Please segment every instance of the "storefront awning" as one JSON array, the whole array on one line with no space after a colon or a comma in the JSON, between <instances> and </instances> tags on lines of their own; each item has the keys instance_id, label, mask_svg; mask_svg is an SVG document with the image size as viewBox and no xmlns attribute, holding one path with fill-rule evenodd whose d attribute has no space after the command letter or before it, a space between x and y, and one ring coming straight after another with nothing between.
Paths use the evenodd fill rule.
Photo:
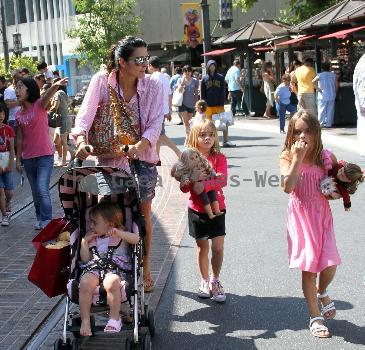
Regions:
<instances>
[{"instance_id":1,"label":"storefront awning","mask_svg":"<svg viewBox=\"0 0 365 350\"><path fill-rule=\"evenodd\" d=\"M365 26L361 26L359 27L348 29L342 30L329 34L319 37L319 39L324 39L335 38L342 39L346 37L349 34L353 32L361 30L365 28Z\"/></svg>"},{"instance_id":2,"label":"storefront awning","mask_svg":"<svg viewBox=\"0 0 365 350\"><path fill-rule=\"evenodd\" d=\"M278 46L280 46L292 44L298 43L309 39L314 37L317 35L305 35L300 37L299 37L282 42L281 42L275 45Z\"/></svg>"},{"instance_id":3,"label":"storefront awning","mask_svg":"<svg viewBox=\"0 0 365 350\"><path fill-rule=\"evenodd\" d=\"M219 49L208 52L205 53L200 56L205 56L207 55L212 56L216 56L221 55L228 52L235 50L237 49L235 48L228 48L224 49Z\"/></svg>"},{"instance_id":4,"label":"storefront awning","mask_svg":"<svg viewBox=\"0 0 365 350\"><path fill-rule=\"evenodd\" d=\"M253 50L259 52L273 51L274 49L273 47L269 46L264 46L260 47L254 47Z\"/></svg>"}]
</instances>

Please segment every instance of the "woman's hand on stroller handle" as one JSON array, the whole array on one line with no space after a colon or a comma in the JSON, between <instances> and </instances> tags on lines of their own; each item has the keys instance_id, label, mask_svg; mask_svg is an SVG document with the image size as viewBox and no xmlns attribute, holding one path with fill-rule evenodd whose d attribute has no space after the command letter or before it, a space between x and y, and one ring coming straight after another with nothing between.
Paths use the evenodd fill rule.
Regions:
<instances>
[{"instance_id":1,"label":"woman's hand on stroller handle","mask_svg":"<svg viewBox=\"0 0 365 350\"><path fill-rule=\"evenodd\" d=\"M77 159L84 160L90 155L93 153L93 148L92 146L85 143L80 143L78 147L75 155Z\"/></svg>"}]
</instances>

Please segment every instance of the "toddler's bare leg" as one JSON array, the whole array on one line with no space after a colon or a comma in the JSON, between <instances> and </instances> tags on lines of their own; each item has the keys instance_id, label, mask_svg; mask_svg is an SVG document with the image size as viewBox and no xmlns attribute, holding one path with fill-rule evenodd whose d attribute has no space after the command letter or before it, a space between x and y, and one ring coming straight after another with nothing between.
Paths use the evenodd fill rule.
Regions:
<instances>
[{"instance_id":1,"label":"toddler's bare leg","mask_svg":"<svg viewBox=\"0 0 365 350\"><path fill-rule=\"evenodd\" d=\"M209 199L211 203L212 208L215 215L218 216L223 214L224 213L220 211L219 204L217 200L217 196L215 191L213 190L212 190L207 193Z\"/></svg>"},{"instance_id":2,"label":"toddler's bare leg","mask_svg":"<svg viewBox=\"0 0 365 350\"><path fill-rule=\"evenodd\" d=\"M120 319L121 299L121 280L119 276L115 274L108 274L105 278L103 282L104 287L107 293L108 305L109 303L110 310L109 314L111 319L118 320Z\"/></svg>"},{"instance_id":3,"label":"toddler's bare leg","mask_svg":"<svg viewBox=\"0 0 365 350\"><path fill-rule=\"evenodd\" d=\"M204 207L205 211L210 219L214 219L212 218L216 217L213 212L210 204L208 204L204 205Z\"/></svg>"},{"instance_id":4,"label":"toddler's bare leg","mask_svg":"<svg viewBox=\"0 0 365 350\"><path fill-rule=\"evenodd\" d=\"M99 278L95 275L91 273L87 273L80 279L79 292L79 303L81 319L80 336L91 336L90 315L90 310L92 299L93 292L99 283Z\"/></svg>"}]
</instances>

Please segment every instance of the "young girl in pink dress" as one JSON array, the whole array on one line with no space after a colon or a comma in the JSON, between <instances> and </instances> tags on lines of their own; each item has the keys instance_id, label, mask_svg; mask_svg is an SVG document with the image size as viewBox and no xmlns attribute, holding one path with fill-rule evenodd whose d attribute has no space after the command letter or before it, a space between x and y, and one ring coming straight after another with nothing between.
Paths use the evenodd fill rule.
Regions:
<instances>
[{"instance_id":1,"label":"young girl in pink dress","mask_svg":"<svg viewBox=\"0 0 365 350\"><path fill-rule=\"evenodd\" d=\"M280 157L280 167L281 175L284 176L283 188L290 196L287 212L287 229L289 264L290 268L300 268L302 272L302 289L309 308L310 316L309 328L313 336L321 338L332 337L328 329L324 324L324 321L335 317L336 311L334 304L327 294L327 288L334 277L337 265L342 262L337 250L334 232L332 215L328 200L321 192L319 187L321 179L327 175L328 170L337 164L336 158L329 150L323 149L320 125L317 118L306 110L300 110L290 121L284 147ZM319 302L321 306L319 310Z\"/></svg>"}]
</instances>

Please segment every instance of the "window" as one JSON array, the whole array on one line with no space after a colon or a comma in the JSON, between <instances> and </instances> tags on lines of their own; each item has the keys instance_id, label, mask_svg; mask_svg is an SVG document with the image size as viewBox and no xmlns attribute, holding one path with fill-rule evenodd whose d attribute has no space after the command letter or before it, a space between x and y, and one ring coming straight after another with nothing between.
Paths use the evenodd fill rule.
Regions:
<instances>
[{"instance_id":1,"label":"window","mask_svg":"<svg viewBox=\"0 0 365 350\"><path fill-rule=\"evenodd\" d=\"M34 20L33 2L32 0L27 0L28 4L29 16L29 22L33 22Z\"/></svg>"},{"instance_id":2,"label":"window","mask_svg":"<svg viewBox=\"0 0 365 350\"><path fill-rule=\"evenodd\" d=\"M40 20L41 20L41 9L40 11L41 5L41 0L35 0L36 11L37 15L37 19Z\"/></svg>"},{"instance_id":3,"label":"window","mask_svg":"<svg viewBox=\"0 0 365 350\"><path fill-rule=\"evenodd\" d=\"M17 3L18 8L17 8L19 24L23 23L27 23L27 18L26 7L25 0L19 0L15 3Z\"/></svg>"},{"instance_id":4,"label":"window","mask_svg":"<svg viewBox=\"0 0 365 350\"><path fill-rule=\"evenodd\" d=\"M44 11L44 19L47 20L49 16L48 15L48 7L47 0L42 0L43 7Z\"/></svg>"},{"instance_id":5,"label":"window","mask_svg":"<svg viewBox=\"0 0 365 350\"><path fill-rule=\"evenodd\" d=\"M5 9L6 21L7 25L14 25L15 23L14 3L13 1L14 0L5 0Z\"/></svg>"}]
</instances>

